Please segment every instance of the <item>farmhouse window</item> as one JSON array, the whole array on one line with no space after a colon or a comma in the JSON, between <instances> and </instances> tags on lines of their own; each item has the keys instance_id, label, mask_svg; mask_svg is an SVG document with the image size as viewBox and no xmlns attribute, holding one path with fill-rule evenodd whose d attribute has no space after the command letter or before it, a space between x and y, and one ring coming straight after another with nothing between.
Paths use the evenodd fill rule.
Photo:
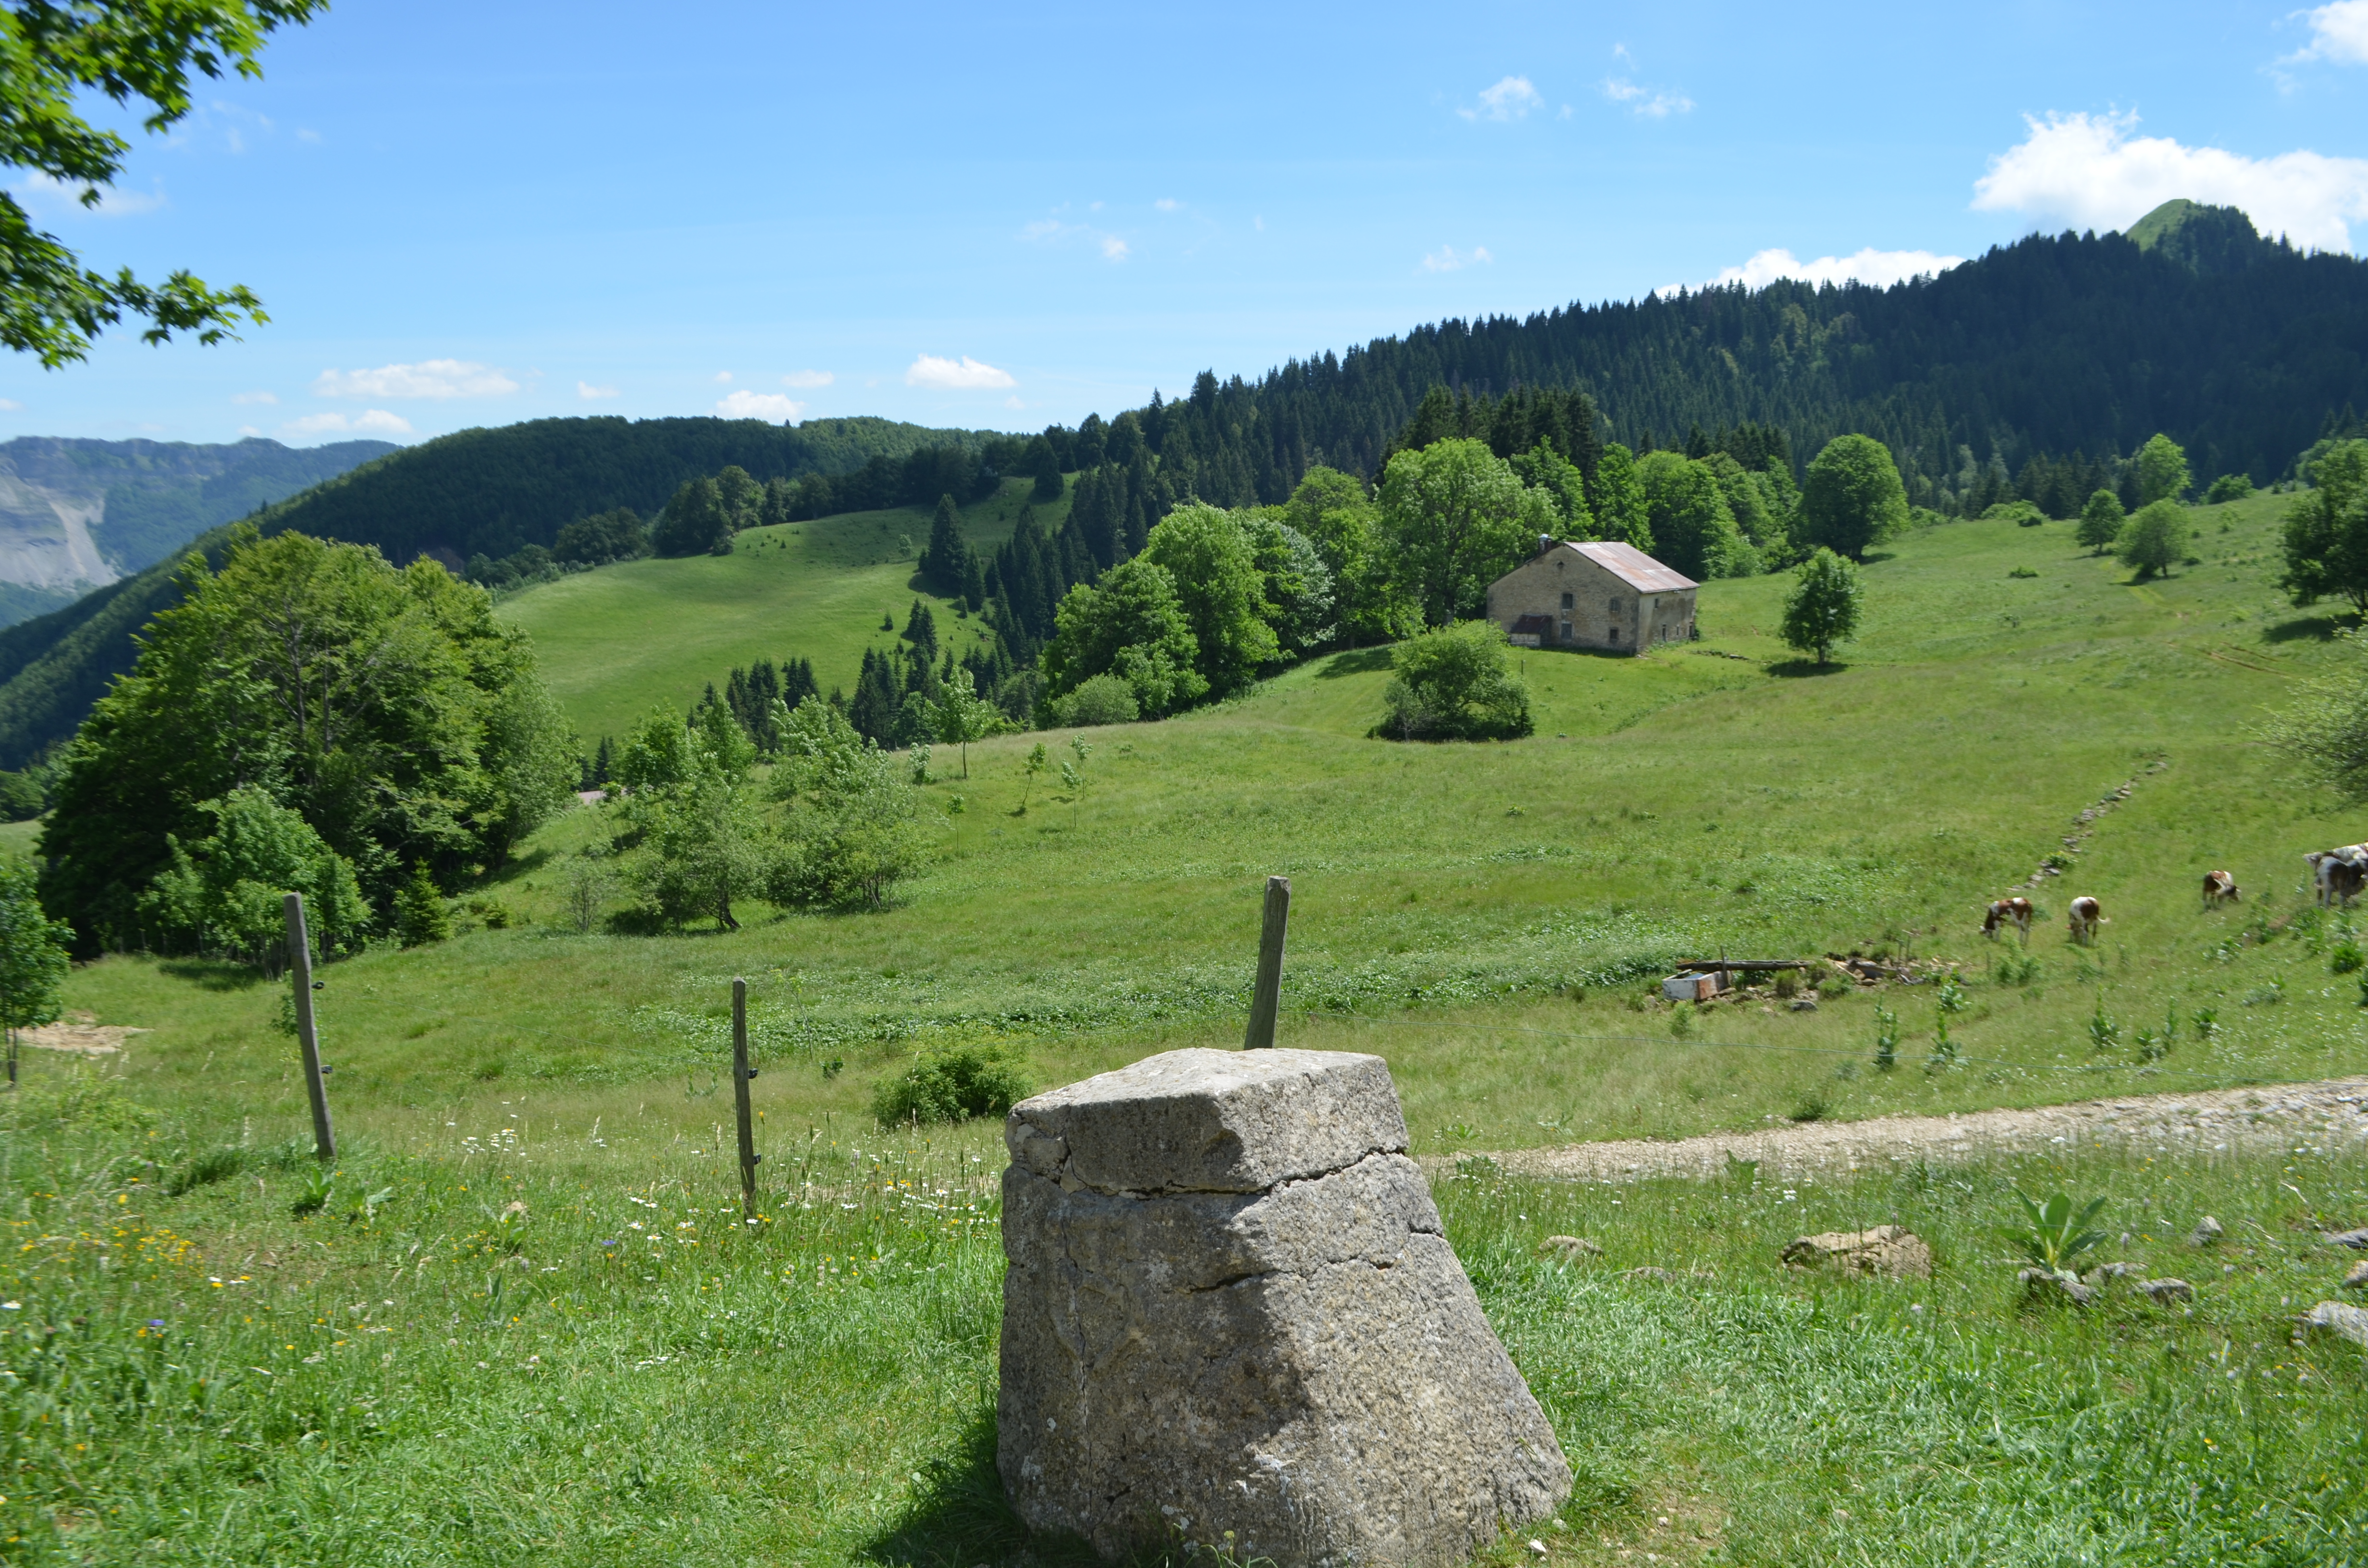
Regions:
<instances>
[{"instance_id":1,"label":"farmhouse window","mask_svg":"<svg viewBox=\"0 0 2368 1568\"><path fill-rule=\"evenodd\" d=\"M1571 593L1564 593L1561 597L1561 608L1565 611L1571 610L1575 606L1575 595Z\"/></svg>"},{"instance_id":2,"label":"farmhouse window","mask_svg":"<svg viewBox=\"0 0 2368 1568\"><path fill-rule=\"evenodd\" d=\"M1622 600L1616 597L1612 597L1609 603L1610 613L1616 616L1622 612Z\"/></svg>"}]
</instances>

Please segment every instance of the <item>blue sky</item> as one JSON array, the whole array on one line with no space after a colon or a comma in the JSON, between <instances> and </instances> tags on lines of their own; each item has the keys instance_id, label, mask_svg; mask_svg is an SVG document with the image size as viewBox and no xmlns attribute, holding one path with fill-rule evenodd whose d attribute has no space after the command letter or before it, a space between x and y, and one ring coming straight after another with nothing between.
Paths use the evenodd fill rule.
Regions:
<instances>
[{"instance_id":1,"label":"blue sky","mask_svg":"<svg viewBox=\"0 0 2368 1568\"><path fill-rule=\"evenodd\" d=\"M0 432L211 441L258 432L300 445L368 433L402 440L552 414L885 415L938 425L1031 429L1177 392L1202 368L1240 374L1449 316L1519 312L1788 267L1885 278L2047 228L2122 226L2169 194L2238 203L2268 227L2328 249L2368 243L2368 0L2296 10L2272 5L1278 6L684 6L346 0L267 50L265 81L214 84L170 137L141 137L117 196L97 215L7 175L35 215L95 263L249 284L274 317L236 345L150 348L119 331L85 365L50 373L22 357L0 365Z\"/></svg>"}]
</instances>

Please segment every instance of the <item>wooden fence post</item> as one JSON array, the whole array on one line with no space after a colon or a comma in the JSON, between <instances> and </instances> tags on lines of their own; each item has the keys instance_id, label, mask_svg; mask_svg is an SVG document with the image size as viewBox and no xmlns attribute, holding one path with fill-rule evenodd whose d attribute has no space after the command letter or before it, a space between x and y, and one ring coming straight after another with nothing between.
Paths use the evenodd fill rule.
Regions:
<instances>
[{"instance_id":1,"label":"wooden fence post","mask_svg":"<svg viewBox=\"0 0 2368 1568\"><path fill-rule=\"evenodd\" d=\"M1258 967L1245 1049L1252 1050L1274 1047L1290 895L1290 881L1284 876L1269 876L1266 885Z\"/></svg>"},{"instance_id":2,"label":"wooden fence post","mask_svg":"<svg viewBox=\"0 0 2368 1568\"><path fill-rule=\"evenodd\" d=\"M746 984L744 978L734 978L732 989L733 1065L739 1160L744 1203L744 1221L757 1218L756 1168L761 1157L755 1148L749 1080L756 1076L748 1062L748 1043L746 1010Z\"/></svg>"},{"instance_id":3,"label":"wooden fence post","mask_svg":"<svg viewBox=\"0 0 2368 1568\"><path fill-rule=\"evenodd\" d=\"M284 895L284 909L298 1037L313 1124L317 1158L333 1163L336 1157L334 1135L318 1048L313 997L309 942L302 894L292 892Z\"/></svg>"}]
</instances>

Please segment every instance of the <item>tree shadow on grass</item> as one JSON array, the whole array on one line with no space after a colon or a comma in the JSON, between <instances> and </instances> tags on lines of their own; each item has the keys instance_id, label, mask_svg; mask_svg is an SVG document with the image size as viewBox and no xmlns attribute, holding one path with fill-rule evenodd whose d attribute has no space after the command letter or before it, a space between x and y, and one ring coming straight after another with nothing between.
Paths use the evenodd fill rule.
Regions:
<instances>
[{"instance_id":1,"label":"tree shadow on grass","mask_svg":"<svg viewBox=\"0 0 2368 1568\"><path fill-rule=\"evenodd\" d=\"M996 1424L992 1407L977 1410L949 1452L926 1462L912 1500L885 1529L858 1549L860 1561L908 1568L964 1568L1024 1562L1048 1568L1087 1568L1100 1562L1088 1546L1076 1538L1032 1535L1009 1506L996 1466Z\"/></svg>"},{"instance_id":2,"label":"tree shadow on grass","mask_svg":"<svg viewBox=\"0 0 2368 1568\"><path fill-rule=\"evenodd\" d=\"M2331 612L2327 614L2298 617L2265 630L2261 635L2264 642L2278 643L2307 641L2330 642L2339 631L2356 628L2361 623L2358 617Z\"/></svg>"},{"instance_id":3,"label":"tree shadow on grass","mask_svg":"<svg viewBox=\"0 0 2368 1568\"><path fill-rule=\"evenodd\" d=\"M1773 663L1766 666L1770 674L1782 677L1793 678L1831 676L1847 671L1850 667L1846 662L1837 661L1822 665L1810 658L1794 658Z\"/></svg>"},{"instance_id":4,"label":"tree shadow on grass","mask_svg":"<svg viewBox=\"0 0 2368 1568\"><path fill-rule=\"evenodd\" d=\"M221 960L195 959L176 959L163 961L157 966L160 972L173 978L190 982L204 990L220 993L244 992L262 983L267 978L261 969Z\"/></svg>"},{"instance_id":5,"label":"tree shadow on grass","mask_svg":"<svg viewBox=\"0 0 2368 1568\"><path fill-rule=\"evenodd\" d=\"M1317 670L1315 679L1332 679L1351 676L1386 671L1391 667L1393 649L1387 645L1347 652L1334 656Z\"/></svg>"}]
</instances>

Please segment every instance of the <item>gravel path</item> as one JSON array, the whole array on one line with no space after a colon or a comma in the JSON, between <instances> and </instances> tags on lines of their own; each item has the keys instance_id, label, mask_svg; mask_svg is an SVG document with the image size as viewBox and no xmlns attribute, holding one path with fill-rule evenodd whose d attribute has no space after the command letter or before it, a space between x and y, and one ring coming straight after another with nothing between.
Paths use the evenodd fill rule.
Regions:
<instances>
[{"instance_id":1,"label":"gravel path","mask_svg":"<svg viewBox=\"0 0 2368 1568\"><path fill-rule=\"evenodd\" d=\"M1665 1175L1708 1176L1723 1174L1727 1158L1759 1161L1766 1176L1797 1176L1920 1157L1936 1160L1988 1152L2037 1153L2077 1142L2109 1143L2191 1153L2243 1146L2300 1146L2368 1153L2368 1076L2312 1083L2105 1099L2046 1108L1994 1110L1941 1117L1888 1117L1856 1122L1791 1124L1668 1142L1617 1140L1491 1155L1512 1174L1586 1180L1617 1180Z\"/></svg>"}]
</instances>

